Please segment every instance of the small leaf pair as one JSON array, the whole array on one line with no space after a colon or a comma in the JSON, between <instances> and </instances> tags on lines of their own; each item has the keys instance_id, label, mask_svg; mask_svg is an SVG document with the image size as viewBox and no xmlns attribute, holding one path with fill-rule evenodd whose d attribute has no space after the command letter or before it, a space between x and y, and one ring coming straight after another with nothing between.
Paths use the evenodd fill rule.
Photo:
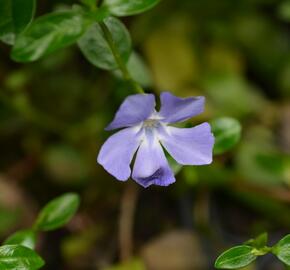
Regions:
<instances>
[{"instance_id":1,"label":"small leaf pair","mask_svg":"<svg viewBox=\"0 0 290 270\"><path fill-rule=\"evenodd\" d=\"M67 193L49 202L41 211L32 229L18 231L8 238L0 248L0 269L3 270L17 269L30 270L38 269L44 265L44 261L40 257L33 249L35 249L37 232L40 231L50 231L64 226L73 216L77 210L79 205L79 196L73 193Z\"/></svg>"},{"instance_id":2,"label":"small leaf pair","mask_svg":"<svg viewBox=\"0 0 290 270\"><path fill-rule=\"evenodd\" d=\"M279 260L286 264L288 266L290 266L290 235L285 236L284 238L279 241L276 245L271 248L266 246L267 242L267 234L263 234L254 239L247 241L245 245L242 245L231 248L220 255L217 259L214 266L218 269L238 269L246 266L255 261L258 256L262 256L270 252L271 252L277 256Z\"/></svg>"}]
</instances>

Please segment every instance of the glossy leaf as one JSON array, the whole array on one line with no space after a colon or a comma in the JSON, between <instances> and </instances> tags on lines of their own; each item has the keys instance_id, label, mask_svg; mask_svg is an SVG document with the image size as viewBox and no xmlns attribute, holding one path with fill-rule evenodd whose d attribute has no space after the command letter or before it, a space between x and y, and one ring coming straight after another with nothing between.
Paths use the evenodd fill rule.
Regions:
<instances>
[{"instance_id":1,"label":"glossy leaf","mask_svg":"<svg viewBox=\"0 0 290 270\"><path fill-rule=\"evenodd\" d=\"M242 246L237 246L230 249L221 254L217 259L215 263L215 267L218 269L235 269L244 267L248 265L255 260L257 256L253 254L253 248L249 246L245 245L240 245Z\"/></svg>"},{"instance_id":2,"label":"glossy leaf","mask_svg":"<svg viewBox=\"0 0 290 270\"><path fill-rule=\"evenodd\" d=\"M281 261L285 263L286 265L290 266L290 235L288 235L283 238L274 246L273 251Z\"/></svg>"},{"instance_id":3,"label":"glossy leaf","mask_svg":"<svg viewBox=\"0 0 290 270\"><path fill-rule=\"evenodd\" d=\"M223 118L218 118L211 121L212 131L215 137L215 141L214 152L216 154L220 154L225 152L229 150L236 145L239 140L240 140L241 132L241 125L236 119L227 117L221 117Z\"/></svg>"},{"instance_id":4,"label":"glossy leaf","mask_svg":"<svg viewBox=\"0 0 290 270\"><path fill-rule=\"evenodd\" d=\"M23 31L31 22L35 12L35 0L1 0L0 9L0 39L5 42L12 45L15 40L15 36Z\"/></svg>"},{"instance_id":5,"label":"glossy leaf","mask_svg":"<svg viewBox=\"0 0 290 270\"><path fill-rule=\"evenodd\" d=\"M104 2L104 6L106 6L113 15L118 16L128 16L141 13L146 11L152 8L160 2L160 0L140 0L136 1L120 0L105 0Z\"/></svg>"},{"instance_id":6,"label":"glossy leaf","mask_svg":"<svg viewBox=\"0 0 290 270\"><path fill-rule=\"evenodd\" d=\"M24 270L35 270L40 268L44 265L44 261L42 259L36 252L31 249L28 248L21 245L5 245L0 247L0 269L3 270L15 270L19 269Z\"/></svg>"},{"instance_id":7,"label":"glossy leaf","mask_svg":"<svg viewBox=\"0 0 290 270\"><path fill-rule=\"evenodd\" d=\"M35 248L36 239L36 235L34 231L30 230L22 230L15 233L5 240L4 244L7 245L16 245L14 244L20 245L33 249Z\"/></svg>"},{"instance_id":8,"label":"glossy leaf","mask_svg":"<svg viewBox=\"0 0 290 270\"><path fill-rule=\"evenodd\" d=\"M41 17L34 21L27 30L18 36L12 51L12 57L15 61L26 62L34 61L57 50L73 44L85 31L90 22L90 21L81 14L73 11L65 11L63 12L58 12L49 14Z\"/></svg>"},{"instance_id":9,"label":"glossy leaf","mask_svg":"<svg viewBox=\"0 0 290 270\"><path fill-rule=\"evenodd\" d=\"M77 210L79 205L79 195L72 193L68 193L57 198L48 203L42 210L39 215L35 224L35 228L38 230L47 231L56 229L65 225L73 216Z\"/></svg>"},{"instance_id":10,"label":"glossy leaf","mask_svg":"<svg viewBox=\"0 0 290 270\"><path fill-rule=\"evenodd\" d=\"M78 42L80 48L86 58L90 62L94 65L100 68L109 70L116 69L118 66L113 55L110 47L106 40L103 32L99 24L93 24L87 31ZM108 28L112 35L113 40L115 45L118 50L123 61L126 62L128 61L131 51L131 42L130 35L125 27L120 20L110 17L106 19L105 18L104 22Z\"/></svg>"}]
</instances>

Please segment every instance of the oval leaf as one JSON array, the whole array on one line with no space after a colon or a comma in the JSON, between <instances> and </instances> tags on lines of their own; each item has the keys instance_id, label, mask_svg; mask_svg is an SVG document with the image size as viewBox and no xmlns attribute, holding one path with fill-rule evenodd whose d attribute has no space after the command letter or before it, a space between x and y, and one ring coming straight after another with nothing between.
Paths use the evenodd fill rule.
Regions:
<instances>
[{"instance_id":1,"label":"oval leaf","mask_svg":"<svg viewBox=\"0 0 290 270\"><path fill-rule=\"evenodd\" d=\"M5 42L9 44L14 44L15 39L15 35L21 33L31 22L35 12L35 0L1 0L0 11L0 39Z\"/></svg>"},{"instance_id":2,"label":"oval leaf","mask_svg":"<svg viewBox=\"0 0 290 270\"><path fill-rule=\"evenodd\" d=\"M34 231L30 230L22 230L15 233L5 240L4 244L7 245L20 245L33 249L35 248L36 239L36 235Z\"/></svg>"},{"instance_id":3,"label":"oval leaf","mask_svg":"<svg viewBox=\"0 0 290 270\"><path fill-rule=\"evenodd\" d=\"M71 45L83 34L90 23L90 20L86 19L82 14L71 11L65 11L63 12L59 12L53 13L40 17L31 24L29 28L18 36L12 51L12 57L15 61L22 62L27 62L34 61L61 48Z\"/></svg>"},{"instance_id":4,"label":"oval leaf","mask_svg":"<svg viewBox=\"0 0 290 270\"><path fill-rule=\"evenodd\" d=\"M5 245L0 247L0 269L7 270L14 270L18 269L25 270L35 270L41 268L44 264L44 262L40 256L34 251L28 248L21 245Z\"/></svg>"},{"instance_id":5,"label":"oval leaf","mask_svg":"<svg viewBox=\"0 0 290 270\"><path fill-rule=\"evenodd\" d=\"M35 229L44 231L53 230L63 226L71 219L77 210L79 205L79 195L72 193L68 193L57 198L48 203L42 210L39 215L35 224Z\"/></svg>"},{"instance_id":6,"label":"oval leaf","mask_svg":"<svg viewBox=\"0 0 290 270\"><path fill-rule=\"evenodd\" d=\"M225 152L229 150L236 145L239 140L240 140L241 134L241 125L236 119L228 117L223 117L214 120L211 122L212 130L213 133L215 137L215 141L214 152L216 154L220 154Z\"/></svg>"},{"instance_id":7,"label":"oval leaf","mask_svg":"<svg viewBox=\"0 0 290 270\"><path fill-rule=\"evenodd\" d=\"M286 265L290 266L290 235L287 235L276 244L273 249L274 253L276 254L279 259L280 260L286 264Z\"/></svg>"},{"instance_id":8,"label":"oval leaf","mask_svg":"<svg viewBox=\"0 0 290 270\"><path fill-rule=\"evenodd\" d=\"M96 66L100 68L109 70L116 69L118 66L113 55L109 45L106 40L102 30L98 24L93 24L82 37L79 41L78 44L82 52L89 62ZM130 35L126 28L121 21L112 17L110 17L106 19L105 18L104 22L108 28L112 35L112 37L116 47L118 50L123 61L126 62L128 61L131 51L131 42Z\"/></svg>"},{"instance_id":9,"label":"oval leaf","mask_svg":"<svg viewBox=\"0 0 290 270\"><path fill-rule=\"evenodd\" d=\"M244 267L248 265L255 260L257 256L253 254L253 250L255 250L251 247L246 245L241 245L243 246L237 246L230 249L221 254L217 259L215 263L215 267L218 269L235 269Z\"/></svg>"},{"instance_id":10,"label":"oval leaf","mask_svg":"<svg viewBox=\"0 0 290 270\"><path fill-rule=\"evenodd\" d=\"M128 16L141 13L146 11L152 8L160 2L160 0L140 0L136 1L120 0L105 0L104 2L104 6L107 7L111 14L115 15L116 16Z\"/></svg>"}]
</instances>

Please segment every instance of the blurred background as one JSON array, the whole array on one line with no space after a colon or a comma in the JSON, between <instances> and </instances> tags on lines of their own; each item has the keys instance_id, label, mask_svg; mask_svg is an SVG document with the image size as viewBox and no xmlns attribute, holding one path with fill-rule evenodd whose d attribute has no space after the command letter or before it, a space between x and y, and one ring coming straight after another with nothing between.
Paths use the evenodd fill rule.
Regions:
<instances>
[{"instance_id":1,"label":"blurred background","mask_svg":"<svg viewBox=\"0 0 290 270\"><path fill-rule=\"evenodd\" d=\"M213 269L214 260L224 249L241 243L265 231L270 233L270 244L275 242L290 231L290 27L290 0L182 0L166 0L149 12L123 20L131 32L137 61L143 58L145 64L140 70L132 68L142 80L146 90L158 93L163 90L168 90L179 96L204 95L207 101L205 113L191 120L190 126L222 116L233 117L239 120L242 126L242 136L240 142L228 152L215 156L213 164L208 166L177 168L177 182L169 187L152 187L144 189L134 184L132 180L128 183L118 182L96 163L96 156L102 144L110 133L103 130L112 118L123 99L132 92L116 75L97 69L84 59L77 47L71 46L32 64L18 64L9 59L10 47L0 44L0 239L2 240L15 231L30 226L40 208L51 199L65 192L74 191L80 194L82 203L79 212L66 228L41 235L37 248L47 262L44 269L64 269L79 270L102 269L204 270ZM37 16L78 2L67 0L43 0L38 2ZM267 255L245 269L279 270L285 267L273 256Z\"/></svg>"}]
</instances>

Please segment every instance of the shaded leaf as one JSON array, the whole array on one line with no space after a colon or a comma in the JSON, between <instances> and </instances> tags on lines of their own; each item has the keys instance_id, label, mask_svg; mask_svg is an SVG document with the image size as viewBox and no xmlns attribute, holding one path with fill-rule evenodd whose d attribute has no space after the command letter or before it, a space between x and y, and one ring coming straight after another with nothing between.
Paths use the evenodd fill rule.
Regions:
<instances>
[{"instance_id":1,"label":"shaded leaf","mask_svg":"<svg viewBox=\"0 0 290 270\"><path fill-rule=\"evenodd\" d=\"M34 231L30 230L22 230L15 233L6 239L4 243L6 245L20 245L33 249L35 248L36 239L36 235Z\"/></svg>"},{"instance_id":2,"label":"shaded leaf","mask_svg":"<svg viewBox=\"0 0 290 270\"><path fill-rule=\"evenodd\" d=\"M228 117L221 117L223 118L218 118L211 121L212 131L215 137L214 153L216 154L220 154L231 149L231 148L235 146L240 139L241 133L241 125L236 119Z\"/></svg>"},{"instance_id":3,"label":"shaded leaf","mask_svg":"<svg viewBox=\"0 0 290 270\"><path fill-rule=\"evenodd\" d=\"M152 75L150 70L144 62L142 58L136 53L132 53L127 64L127 67L129 72L134 80L139 83L144 87L151 87L153 83L152 80Z\"/></svg>"},{"instance_id":4,"label":"shaded leaf","mask_svg":"<svg viewBox=\"0 0 290 270\"><path fill-rule=\"evenodd\" d=\"M255 260L257 256L253 254L253 248L249 246L245 245L240 245L242 246L237 246L230 249L221 254L217 259L215 263L215 267L218 269L235 269L247 266L248 265Z\"/></svg>"},{"instance_id":5,"label":"shaded leaf","mask_svg":"<svg viewBox=\"0 0 290 270\"><path fill-rule=\"evenodd\" d=\"M290 21L290 2L287 0L286 0L280 4L279 8L278 9L278 14L280 15L281 19L282 19L288 22Z\"/></svg>"},{"instance_id":6,"label":"shaded leaf","mask_svg":"<svg viewBox=\"0 0 290 270\"><path fill-rule=\"evenodd\" d=\"M111 49L109 45L99 24L96 23L89 28L79 41L78 44L82 52L88 61L94 65L100 68L110 70L115 69L118 67ZM118 50L123 61L126 62L128 61L131 51L131 42L130 35L128 31L121 21L112 17L110 17L106 19L105 18L104 22L108 28L111 33L115 45Z\"/></svg>"},{"instance_id":7,"label":"shaded leaf","mask_svg":"<svg viewBox=\"0 0 290 270\"><path fill-rule=\"evenodd\" d=\"M53 200L46 205L41 211L39 215L35 224L35 229L46 231L53 230L65 225L73 216L77 210L79 205L79 195L72 193L68 193Z\"/></svg>"},{"instance_id":8,"label":"shaded leaf","mask_svg":"<svg viewBox=\"0 0 290 270\"><path fill-rule=\"evenodd\" d=\"M12 45L15 40L15 36L23 31L31 22L35 12L35 7L36 5L35 0L1 0L0 11L0 39L5 42Z\"/></svg>"},{"instance_id":9,"label":"shaded leaf","mask_svg":"<svg viewBox=\"0 0 290 270\"><path fill-rule=\"evenodd\" d=\"M146 87L151 87L153 83L152 79L152 75L150 70L144 62L140 55L139 55L135 52L133 52L130 56L130 57L127 63L127 68L133 80L140 84L141 86ZM116 70L114 73L117 77L121 78L122 74L120 70Z\"/></svg>"},{"instance_id":10,"label":"shaded leaf","mask_svg":"<svg viewBox=\"0 0 290 270\"><path fill-rule=\"evenodd\" d=\"M146 11L152 8L159 3L160 0L140 0L136 1L120 0L105 0L104 2L104 6L106 6L113 15L120 16L128 16L141 13Z\"/></svg>"},{"instance_id":11,"label":"shaded leaf","mask_svg":"<svg viewBox=\"0 0 290 270\"><path fill-rule=\"evenodd\" d=\"M244 141L243 139L239 145L238 150L236 154L236 160L237 168L239 172L243 177L249 181L251 181L265 185L273 185L277 184L281 182L287 181L287 172L288 168L287 162L287 158L284 154L280 152L275 142L275 138L273 133L269 130L263 127L259 126L260 127L254 126L256 127L250 127L245 130Z\"/></svg>"},{"instance_id":12,"label":"shaded leaf","mask_svg":"<svg viewBox=\"0 0 290 270\"><path fill-rule=\"evenodd\" d=\"M14 270L18 269L25 270L35 270L41 268L44 264L44 262L40 256L34 251L28 248L21 245L5 245L0 247L0 269L3 270Z\"/></svg>"},{"instance_id":13,"label":"shaded leaf","mask_svg":"<svg viewBox=\"0 0 290 270\"><path fill-rule=\"evenodd\" d=\"M62 12L57 12L45 15L39 18L32 23L29 28L18 36L12 51L12 57L15 61L22 62L27 62L34 61L57 50L73 44L83 34L90 23L89 19L84 17L83 15L73 11L64 11Z\"/></svg>"}]
</instances>

